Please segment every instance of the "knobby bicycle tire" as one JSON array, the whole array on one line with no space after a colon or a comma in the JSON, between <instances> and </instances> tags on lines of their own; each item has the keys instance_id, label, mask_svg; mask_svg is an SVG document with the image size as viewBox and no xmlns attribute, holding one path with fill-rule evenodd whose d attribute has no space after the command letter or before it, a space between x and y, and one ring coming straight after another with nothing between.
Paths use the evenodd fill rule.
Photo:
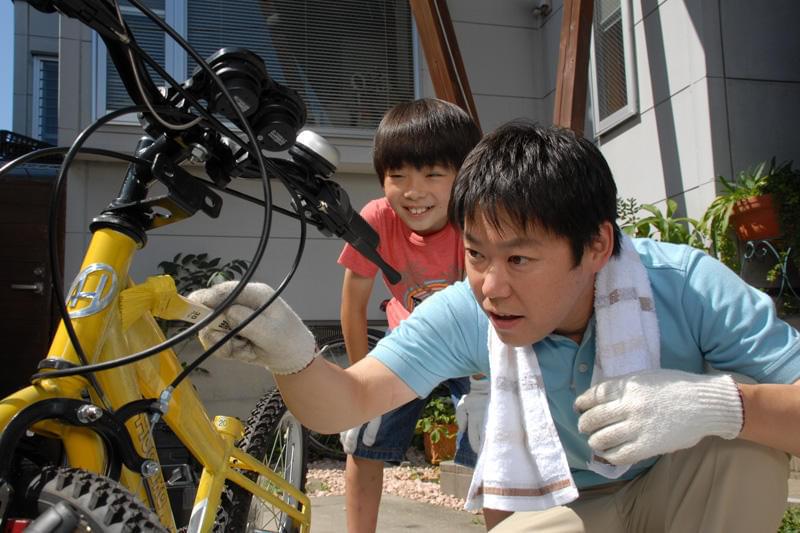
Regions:
<instances>
[{"instance_id":1,"label":"knobby bicycle tire","mask_svg":"<svg viewBox=\"0 0 800 533\"><path fill-rule=\"evenodd\" d=\"M77 515L80 525L75 531L114 533L168 533L168 529L160 522L156 514L119 483L107 477L76 468L62 467L45 467L38 478L31 486L32 496L37 497L39 510L43 513L60 502L66 503Z\"/></svg>"},{"instance_id":2,"label":"knobby bicycle tire","mask_svg":"<svg viewBox=\"0 0 800 533\"><path fill-rule=\"evenodd\" d=\"M343 460L347 457L342 449L338 434L328 435L322 434L309 430L309 451L316 456L333 459ZM332 336L320 338L317 342L320 348L320 355L329 361L343 368L349 367L349 359L347 353L343 334L339 333ZM370 351L384 335L382 331L374 329L367 329L368 347Z\"/></svg>"},{"instance_id":3,"label":"knobby bicycle tire","mask_svg":"<svg viewBox=\"0 0 800 533\"><path fill-rule=\"evenodd\" d=\"M307 454L308 430L301 425L288 410L278 390L274 388L262 397L248 418L243 437L238 446L265 464L288 480L298 489L304 490L307 470ZM293 533L297 530L289 517L258 499L253 500L253 495L232 482L226 482L215 523L214 532L241 533L266 530L284 533ZM245 472L246 476L260 484L269 483L254 472ZM266 517L270 523L268 528L261 521Z\"/></svg>"}]
</instances>

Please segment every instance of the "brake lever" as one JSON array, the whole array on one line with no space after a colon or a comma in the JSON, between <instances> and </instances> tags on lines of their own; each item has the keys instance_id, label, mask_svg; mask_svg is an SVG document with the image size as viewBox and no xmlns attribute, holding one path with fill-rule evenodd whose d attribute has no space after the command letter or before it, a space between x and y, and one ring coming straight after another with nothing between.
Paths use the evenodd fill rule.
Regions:
<instances>
[{"instance_id":1,"label":"brake lever","mask_svg":"<svg viewBox=\"0 0 800 533\"><path fill-rule=\"evenodd\" d=\"M306 195L306 209L311 210L314 215L319 218L326 228L338 237L346 241L369 260L379 267L390 283L394 285L400 281L402 277L392 266L385 262L377 251L379 243L379 237L377 233L352 207L348 196L338 183L328 180L317 180L318 192L310 198Z\"/></svg>"}]
</instances>

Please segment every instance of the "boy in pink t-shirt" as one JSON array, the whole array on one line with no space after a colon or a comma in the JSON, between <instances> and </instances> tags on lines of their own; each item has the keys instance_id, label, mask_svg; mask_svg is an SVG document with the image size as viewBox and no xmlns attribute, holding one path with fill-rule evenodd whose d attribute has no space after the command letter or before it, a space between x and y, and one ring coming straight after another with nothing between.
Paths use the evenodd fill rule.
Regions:
<instances>
[{"instance_id":1,"label":"boy in pink t-shirt","mask_svg":"<svg viewBox=\"0 0 800 533\"><path fill-rule=\"evenodd\" d=\"M386 309L389 328L393 328L410 314L418 304L431 294L464 277L464 249L460 234L448 221L448 207L453 181L466 156L480 138L480 131L468 114L455 105L437 99L422 99L397 105L386 113L376 131L373 162L384 191L384 197L369 202L360 213L380 236L379 254L403 276L395 286L383 279L392 295ZM375 530L382 489L383 462L401 462L411 441L416 422L428 399L417 399L366 424L342 434L342 445L348 454L346 470L346 496L348 529L351 533ZM349 245L345 245L338 262L345 267L340 320L351 365L368 353L367 322L367 307L378 268ZM445 382L456 399L470 390L467 377ZM469 448L466 437L461 437L457 461L474 465L474 452Z\"/></svg>"}]
</instances>

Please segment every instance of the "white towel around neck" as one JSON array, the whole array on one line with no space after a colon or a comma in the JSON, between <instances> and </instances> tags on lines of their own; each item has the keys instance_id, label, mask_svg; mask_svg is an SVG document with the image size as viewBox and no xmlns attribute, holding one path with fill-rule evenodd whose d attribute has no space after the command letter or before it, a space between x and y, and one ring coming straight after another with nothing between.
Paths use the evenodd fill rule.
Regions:
<instances>
[{"instance_id":1,"label":"white towel around neck","mask_svg":"<svg viewBox=\"0 0 800 533\"><path fill-rule=\"evenodd\" d=\"M516 347L503 344L490 323L488 337L491 377L490 397L484 439L467 498L466 509L477 510L483 507L509 511L537 511L568 503L577 498L578 493L548 406L541 371L532 346ZM595 284L596 353L592 385L609 378L660 366L660 339L652 292L646 271L629 237L623 237L621 255L613 259L598 273ZM585 466L608 478L620 477L630 465L613 466L596 458Z\"/></svg>"}]
</instances>

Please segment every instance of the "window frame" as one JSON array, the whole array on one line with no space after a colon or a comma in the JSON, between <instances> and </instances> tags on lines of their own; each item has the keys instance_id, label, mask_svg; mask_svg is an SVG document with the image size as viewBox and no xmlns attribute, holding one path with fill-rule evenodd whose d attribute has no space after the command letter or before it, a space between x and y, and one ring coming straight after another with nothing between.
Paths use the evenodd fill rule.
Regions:
<instances>
[{"instance_id":1,"label":"window frame","mask_svg":"<svg viewBox=\"0 0 800 533\"><path fill-rule=\"evenodd\" d=\"M31 128L32 137L43 140L43 132L40 123L42 117L41 110L38 100L42 85L42 64L45 62L51 62L56 64L58 69L60 66L58 57L53 55L36 53L32 55L32 82L31 89L32 93L31 112ZM58 137L58 127L56 124L56 141Z\"/></svg>"},{"instance_id":2,"label":"window frame","mask_svg":"<svg viewBox=\"0 0 800 533\"><path fill-rule=\"evenodd\" d=\"M623 50L626 79L625 88L627 100L627 104L603 119L600 118L600 109L598 96L596 50L595 45L595 32L594 21L592 25L590 53L590 66L589 70L593 120L595 125L595 135L599 136L608 132L629 119L639 114L639 104L638 100L636 59L631 0L620 0L620 11L622 30Z\"/></svg>"},{"instance_id":3,"label":"window frame","mask_svg":"<svg viewBox=\"0 0 800 533\"><path fill-rule=\"evenodd\" d=\"M92 36L92 58L94 85L92 107L95 119L109 112L106 106L107 80L107 51L103 40L93 31ZM177 31L185 39L188 32L188 0L164 0L164 11L165 21ZM186 72L188 62L187 57L180 45L165 35L165 69L179 82L188 74L175 75L179 72ZM411 56L413 75L414 98L419 98L422 93L422 83L420 69L421 53L416 20L411 16ZM373 140L374 128L360 129L325 126L314 127L317 133L332 138ZM127 115L113 120L110 124L125 125L139 125L136 115ZM226 119L222 121L235 132L239 129Z\"/></svg>"}]
</instances>

